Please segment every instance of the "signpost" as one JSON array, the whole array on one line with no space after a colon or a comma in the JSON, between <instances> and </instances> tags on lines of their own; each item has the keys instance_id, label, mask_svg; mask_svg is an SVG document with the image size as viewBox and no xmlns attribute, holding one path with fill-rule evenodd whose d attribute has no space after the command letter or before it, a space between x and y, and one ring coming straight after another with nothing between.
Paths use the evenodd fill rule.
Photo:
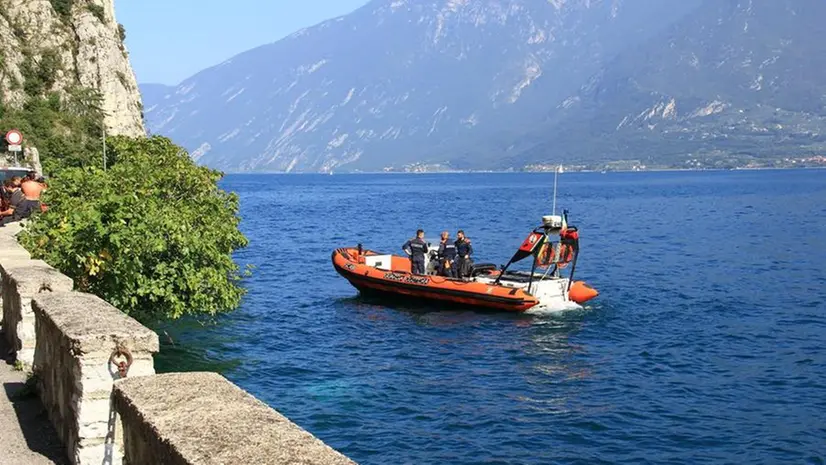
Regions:
<instances>
[{"instance_id":1,"label":"signpost","mask_svg":"<svg viewBox=\"0 0 826 465\"><path fill-rule=\"evenodd\" d=\"M14 153L15 163L16 164L18 163L17 158L17 154L22 151L22 143L24 139L22 134L19 130L13 129L6 133L5 139L8 144L8 151Z\"/></svg>"}]
</instances>

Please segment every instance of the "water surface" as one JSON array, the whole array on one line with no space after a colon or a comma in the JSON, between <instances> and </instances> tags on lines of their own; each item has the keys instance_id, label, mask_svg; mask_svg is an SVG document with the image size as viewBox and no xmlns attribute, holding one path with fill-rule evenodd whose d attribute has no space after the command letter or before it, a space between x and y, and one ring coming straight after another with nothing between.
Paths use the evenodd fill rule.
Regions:
<instances>
[{"instance_id":1,"label":"water surface","mask_svg":"<svg viewBox=\"0 0 826 465\"><path fill-rule=\"evenodd\" d=\"M582 251L577 274L603 293L583 309L553 314L526 315L400 307L363 299L331 268L331 249L363 242L366 247L396 253L419 226L435 239L439 231L463 228L472 239L478 260L505 263L541 216L551 211L552 174L318 175L230 175L223 186L240 194L244 231L252 242L237 258L256 267L243 307L211 327L184 321L168 331L175 345L165 344L158 361L160 370L216 369L338 450L363 464L731 463L826 463L826 171L804 171L565 174L560 177L559 205L570 210L570 221L580 227Z\"/></svg>"}]
</instances>

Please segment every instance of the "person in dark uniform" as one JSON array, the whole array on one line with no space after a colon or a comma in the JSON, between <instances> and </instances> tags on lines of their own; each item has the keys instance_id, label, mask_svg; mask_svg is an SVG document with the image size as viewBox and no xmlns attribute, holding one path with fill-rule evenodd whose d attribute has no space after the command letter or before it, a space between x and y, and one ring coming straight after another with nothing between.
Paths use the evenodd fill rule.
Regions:
<instances>
[{"instance_id":1,"label":"person in dark uniform","mask_svg":"<svg viewBox=\"0 0 826 465\"><path fill-rule=\"evenodd\" d=\"M439 274L442 276L456 278L456 271L455 260L457 253L455 244L449 240L449 233L445 230L441 235L441 239L437 255L439 262Z\"/></svg>"},{"instance_id":2,"label":"person in dark uniform","mask_svg":"<svg viewBox=\"0 0 826 465\"><path fill-rule=\"evenodd\" d=\"M470 258L473 253L473 251L470 240L466 238L463 230L459 230L457 233L457 239L454 244L455 245L457 257L456 262L456 267L457 277L461 278L470 277L472 262Z\"/></svg>"},{"instance_id":3,"label":"person in dark uniform","mask_svg":"<svg viewBox=\"0 0 826 465\"><path fill-rule=\"evenodd\" d=\"M425 256L428 252L427 243L423 240L424 232L421 228L416 232L416 237L407 241L402 248L410 257L411 263L411 273L418 275L425 275Z\"/></svg>"}]
</instances>

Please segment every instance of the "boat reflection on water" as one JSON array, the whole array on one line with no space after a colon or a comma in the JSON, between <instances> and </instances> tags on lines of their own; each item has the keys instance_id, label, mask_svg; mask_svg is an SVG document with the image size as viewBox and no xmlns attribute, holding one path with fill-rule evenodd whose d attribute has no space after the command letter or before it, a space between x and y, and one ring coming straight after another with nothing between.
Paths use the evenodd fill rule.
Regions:
<instances>
[{"instance_id":1,"label":"boat reflection on water","mask_svg":"<svg viewBox=\"0 0 826 465\"><path fill-rule=\"evenodd\" d=\"M594 314L592 306L563 311L546 311L521 313L444 309L437 305L422 305L365 296L337 300L342 307L341 317L363 328L363 342L389 356L393 372L406 380L404 390L411 389L422 396L420 400L429 398L426 392L456 392L469 389L476 391L481 405L504 401L504 410L495 416L511 422L546 422L549 415L589 412L594 407L585 405L582 395L585 385L595 378L595 368L588 346L578 342L580 333Z\"/></svg>"},{"instance_id":2,"label":"boat reflection on water","mask_svg":"<svg viewBox=\"0 0 826 465\"><path fill-rule=\"evenodd\" d=\"M522 372L525 385L531 386L530 391L513 396L515 400L534 413L554 415L573 413L580 413L593 407L583 406L579 399L583 384L595 379L595 368L589 356L588 346L572 341L583 328L583 317L588 310L581 311L549 313L534 318L528 339L530 343L525 346L525 355L535 363L524 364Z\"/></svg>"}]
</instances>

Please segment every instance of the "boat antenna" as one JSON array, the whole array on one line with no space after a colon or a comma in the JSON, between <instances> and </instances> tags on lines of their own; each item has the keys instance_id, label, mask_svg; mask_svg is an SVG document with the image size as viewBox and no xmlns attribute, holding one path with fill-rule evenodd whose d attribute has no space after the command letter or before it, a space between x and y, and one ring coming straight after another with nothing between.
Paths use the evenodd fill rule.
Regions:
<instances>
[{"instance_id":1,"label":"boat antenna","mask_svg":"<svg viewBox=\"0 0 826 465\"><path fill-rule=\"evenodd\" d=\"M558 175L562 168L562 166L560 163L559 167L555 168L554 186L553 197L553 202L552 215L555 215L556 202L557 194L557 189Z\"/></svg>"}]
</instances>

